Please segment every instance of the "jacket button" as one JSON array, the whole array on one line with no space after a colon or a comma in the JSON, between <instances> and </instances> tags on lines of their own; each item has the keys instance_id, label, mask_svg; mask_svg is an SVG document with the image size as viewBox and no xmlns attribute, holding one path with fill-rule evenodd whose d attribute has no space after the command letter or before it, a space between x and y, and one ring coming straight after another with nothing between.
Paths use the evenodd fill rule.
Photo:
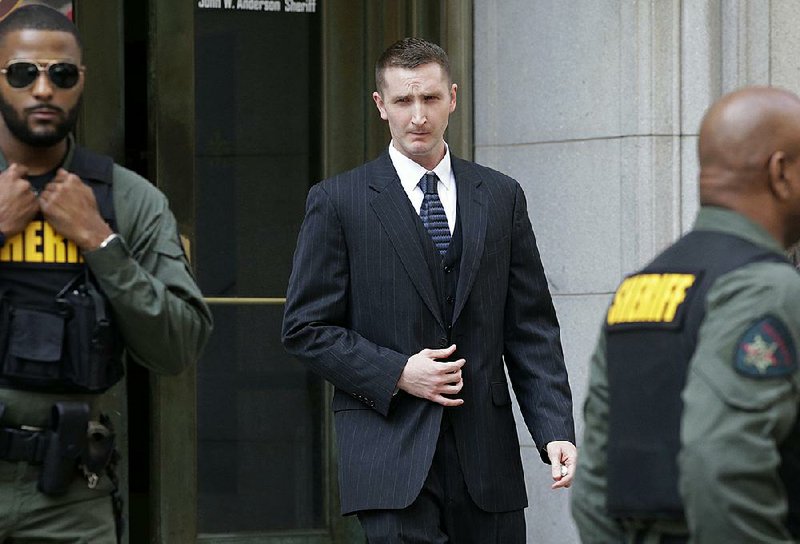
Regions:
<instances>
[{"instance_id":1,"label":"jacket button","mask_svg":"<svg viewBox=\"0 0 800 544\"><path fill-rule=\"evenodd\" d=\"M451 273L453 269L452 266L446 265L448 266L444 266L443 271L447 274Z\"/></svg>"},{"instance_id":2,"label":"jacket button","mask_svg":"<svg viewBox=\"0 0 800 544\"><path fill-rule=\"evenodd\" d=\"M454 298L452 295L446 298L446 302L449 304L453 304L455 299Z\"/></svg>"},{"instance_id":3,"label":"jacket button","mask_svg":"<svg viewBox=\"0 0 800 544\"><path fill-rule=\"evenodd\" d=\"M445 348L449 346L449 343L447 338L445 337L441 337L439 343L441 348Z\"/></svg>"}]
</instances>

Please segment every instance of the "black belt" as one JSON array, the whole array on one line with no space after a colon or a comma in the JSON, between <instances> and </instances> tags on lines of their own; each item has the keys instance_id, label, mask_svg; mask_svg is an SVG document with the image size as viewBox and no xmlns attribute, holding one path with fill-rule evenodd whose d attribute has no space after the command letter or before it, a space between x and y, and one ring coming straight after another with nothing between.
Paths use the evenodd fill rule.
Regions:
<instances>
[{"instance_id":1,"label":"black belt","mask_svg":"<svg viewBox=\"0 0 800 544\"><path fill-rule=\"evenodd\" d=\"M30 463L39 464L43 462L47 448L48 441L47 432L43 431L36 431L11 428L0 428L0 460L12 462L25 461Z\"/></svg>"}]
</instances>

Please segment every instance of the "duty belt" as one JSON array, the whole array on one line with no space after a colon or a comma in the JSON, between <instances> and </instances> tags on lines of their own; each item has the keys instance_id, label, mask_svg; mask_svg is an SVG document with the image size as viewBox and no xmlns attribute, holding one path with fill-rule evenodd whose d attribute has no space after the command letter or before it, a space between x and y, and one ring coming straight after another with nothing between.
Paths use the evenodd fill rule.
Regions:
<instances>
[{"instance_id":1,"label":"duty belt","mask_svg":"<svg viewBox=\"0 0 800 544\"><path fill-rule=\"evenodd\" d=\"M34 464L41 464L44 459L48 443L47 433L42 430L17 429L8 427L9 428L0 428L0 460L12 462L23 461Z\"/></svg>"}]
</instances>

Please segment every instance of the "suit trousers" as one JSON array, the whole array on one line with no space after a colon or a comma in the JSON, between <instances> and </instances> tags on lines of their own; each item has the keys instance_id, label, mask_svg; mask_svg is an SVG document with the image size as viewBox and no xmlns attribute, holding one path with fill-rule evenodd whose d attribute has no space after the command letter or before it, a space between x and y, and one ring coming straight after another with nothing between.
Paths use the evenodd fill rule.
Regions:
<instances>
[{"instance_id":1,"label":"suit trousers","mask_svg":"<svg viewBox=\"0 0 800 544\"><path fill-rule=\"evenodd\" d=\"M369 544L524 544L526 540L524 510L496 513L483 511L472 500L467 489L459 460L452 428L445 409L442 425L430 471L419 495L409 507L397 510L368 510L358 512L358 518L366 534Z\"/></svg>"}]
</instances>

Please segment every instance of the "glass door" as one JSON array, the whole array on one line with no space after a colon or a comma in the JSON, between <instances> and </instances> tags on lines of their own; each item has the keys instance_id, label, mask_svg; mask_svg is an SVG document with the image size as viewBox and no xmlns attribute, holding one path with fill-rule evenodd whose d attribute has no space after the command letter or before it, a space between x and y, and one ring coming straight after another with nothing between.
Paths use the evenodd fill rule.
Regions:
<instances>
[{"instance_id":1,"label":"glass door","mask_svg":"<svg viewBox=\"0 0 800 544\"><path fill-rule=\"evenodd\" d=\"M215 333L198 367L197 388L198 529L200 542L249 542L329 542L331 478L325 383L284 352L280 340L284 298L307 191L321 177L320 12L318 2L235 2L200 0L195 5L195 97L196 247L194 253L200 284L215 315Z\"/></svg>"}]
</instances>

